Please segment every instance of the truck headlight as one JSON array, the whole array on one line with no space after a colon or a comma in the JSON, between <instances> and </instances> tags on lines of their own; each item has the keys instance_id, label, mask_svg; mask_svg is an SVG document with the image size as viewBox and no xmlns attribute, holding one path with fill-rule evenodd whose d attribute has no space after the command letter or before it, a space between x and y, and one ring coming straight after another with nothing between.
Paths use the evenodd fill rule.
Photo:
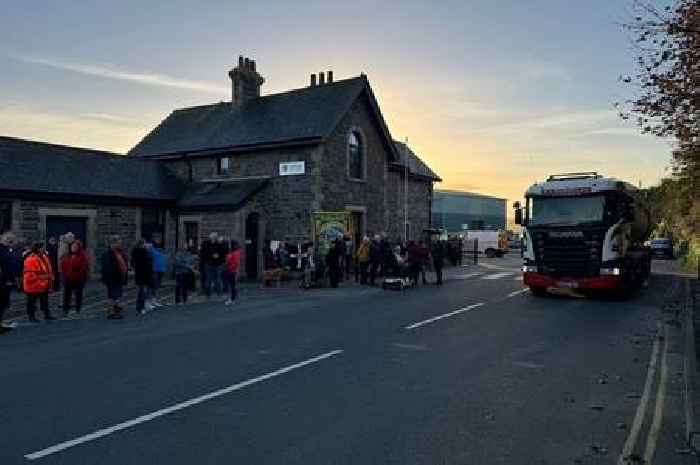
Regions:
<instances>
[{"instance_id":1,"label":"truck headlight","mask_svg":"<svg viewBox=\"0 0 700 465\"><path fill-rule=\"evenodd\" d=\"M522 267L522 271L525 272L537 272L537 266L529 265L525 265Z\"/></svg>"},{"instance_id":2,"label":"truck headlight","mask_svg":"<svg viewBox=\"0 0 700 465\"><path fill-rule=\"evenodd\" d=\"M606 275L619 276L621 272L620 268L616 267L612 267L614 268L601 268L600 270L600 274L602 275Z\"/></svg>"}]
</instances>

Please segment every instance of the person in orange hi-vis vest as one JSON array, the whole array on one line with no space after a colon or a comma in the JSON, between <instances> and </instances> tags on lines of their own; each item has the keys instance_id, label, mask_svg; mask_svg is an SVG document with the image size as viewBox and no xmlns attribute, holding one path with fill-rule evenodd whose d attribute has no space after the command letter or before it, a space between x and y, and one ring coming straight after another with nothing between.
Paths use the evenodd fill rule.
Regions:
<instances>
[{"instance_id":1,"label":"person in orange hi-vis vest","mask_svg":"<svg viewBox=\"0 0 700 465\"><path fill-rule=\"evenodd\" d=\"M48 298L49 293L53 288L54 275L49 256L43 251L41 243L34 243L31 248L29 253L24 260L23 281L23 289L27 297L27 313L30 322L34 323L38 322L35 315L36 311L36 303L39 299L41 309L44 315L44 320L52 320L56 319L50 314Z\"/></svg>"}]
</instances>

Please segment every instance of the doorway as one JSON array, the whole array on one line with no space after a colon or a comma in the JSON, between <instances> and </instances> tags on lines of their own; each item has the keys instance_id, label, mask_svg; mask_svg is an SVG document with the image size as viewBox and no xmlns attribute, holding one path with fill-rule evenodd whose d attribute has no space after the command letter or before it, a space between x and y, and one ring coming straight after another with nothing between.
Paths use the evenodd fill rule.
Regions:
<instances>
[{"instance_id":1,"label":"doorway","mask_svg":"<svg viewBox=\"0 0 700 465\"><path fill-rule=\"evenodd\" d=\"M54 237L58 240L60 236L69 232L73 233L76 239L80 240L84 248L88 248L87 239L87 217L65 216L46 216L45 244L48 244L48 239Z\"/></svg>"},{"instance_id":2,"label":"doorway","mask_svg":"<svg viewBox=\"0 0 700 465\"><path fill-rule=\"evenodd\" d=\"M258 249L259 227L259 213L251 213L246 217L245 228L245 263L246 275L248 279L257 279L258 275Z\"/></svg>"}]
</instances>

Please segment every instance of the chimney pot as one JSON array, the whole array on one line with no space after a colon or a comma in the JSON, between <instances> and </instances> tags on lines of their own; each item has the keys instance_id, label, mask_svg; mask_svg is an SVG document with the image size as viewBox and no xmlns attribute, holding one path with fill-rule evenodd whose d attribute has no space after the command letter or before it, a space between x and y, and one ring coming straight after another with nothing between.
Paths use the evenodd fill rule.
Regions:
<instances>
[{"instance_id":1,"label":"chimney pot","mask_svg":"<svg viewBox=\"0 0 700 465\"><path fill-rule=\"evenodd\" d=\"M319 85L321 85L321 86L325 84L325 74L323 72L319 72L321 73L318 73L319 79Z\"/></svg>"},{"instance_id":2,"label":"chimney pot","mask_svg":"<svg viewBox=\"0 0 700 465\"><path fill-rule=\"evenodd\" d=\"M328 84L333 83L333 72L334 71L331 70L327 71L327 82L330 83Z\"/></svg>"},{"instance_id":3,"label":"chimney pot","mask_svg":"<svg viewBox=\"0 0 700 465\"><path fill-rule=\"evenodd\" d=\"M317 84L317 78L316 74L311 74L310 77L310 85L311 87L315 87Z\"/></svg>"},{"instance_id":4,"label":"chimney pot","mask_svg":"<svg viewBox=\"0 0 700 465\"><path fill-rule=\"evenodd\" d=\"M232 108L239 108L247 101L260 96L260 88L265 80L256 70L256 64L255 60L243 56L239 56L238 66L230 70L228 74L231 79L232 89Z\"/></svg>"}]
</instances>

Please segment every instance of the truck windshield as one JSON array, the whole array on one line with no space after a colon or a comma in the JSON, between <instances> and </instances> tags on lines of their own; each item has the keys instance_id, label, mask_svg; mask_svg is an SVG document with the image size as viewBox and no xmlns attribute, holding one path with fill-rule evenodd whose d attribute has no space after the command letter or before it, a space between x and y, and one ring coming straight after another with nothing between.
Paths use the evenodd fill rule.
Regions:
<instances>
[{"instance_id":1,"label":"truck windshield","mask_svg":"<svg viewBox=\"0 0 700 465\"><path fill-rule=\"evenodd\" d=\"M605 202L605 196L594 196L592 197L575 197L541 198L533 198L531 217L528 224L537 225L571 225L583 223L599 222L603 221Z\"/></svg>"}]
</instances>

